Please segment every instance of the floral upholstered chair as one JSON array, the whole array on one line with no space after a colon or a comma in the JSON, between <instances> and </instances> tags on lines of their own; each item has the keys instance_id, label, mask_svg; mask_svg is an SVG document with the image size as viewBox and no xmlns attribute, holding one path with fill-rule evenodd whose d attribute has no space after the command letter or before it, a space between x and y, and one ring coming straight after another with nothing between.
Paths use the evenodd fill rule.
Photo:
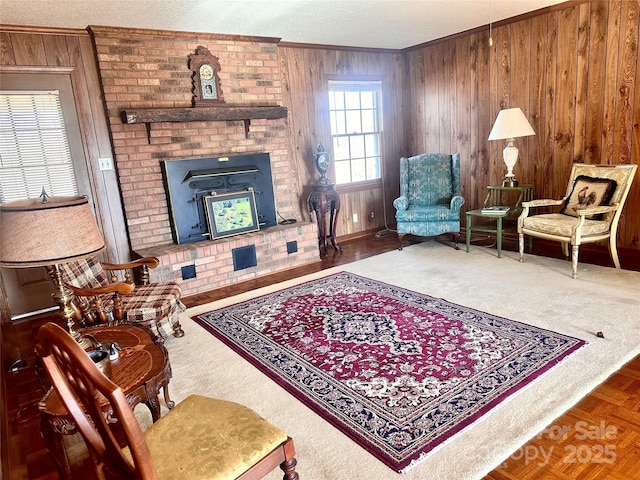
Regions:
<instances>
[{"instance_id":1,"label":"floral upholstered chair","mask_svg":"<svg viewBox=\"0 0 640 480\"><path fill-rule=\"evenodd\" d=\"M173 335L181 338L184 334L178 316L186 308L180 300L181 294L180 286L174 282L149 283L148 267L155 268L160 263L156 257L143 258L126 264L116 264L102 263L91 257L86 259L60 265L63 280L66 286L73 291L75 297L73 303L78 310L85 326L110 322L123 322L146 325L159 334L159 340L163 341L167 336L162 326L162 321L166 319L173 330ZM129 269L141 268L140 285L135 285ZM116 275L117 270L124 272L122 282Z\"/></svg>"},{"instance_id":2,"label":"floral upholstered chair","mask_svg":"<svg viewBox=\"0 0 640 480\"><path fill-rule=\"evenodd\" d=\"M455 248L458 249L458 238L460 234L460 210L465 201L460 194L460 154L425 153L416 156L400 159L400 197L394 200L393 204L396 209L397 232L400 242L400 250L402 250L404 235L409 234L428 237L441 235L447 233L452 233L455 243Z\"/></svg>"},{"instance_id":3,"label":"floral upholstered chair","mask_svg":"<svg viewBox=\"0 0 640 480\"><path fill-rule=\"evenodd\" d=\"M616 268L620 268L616 245L617 225L637 168L635 164L619 165L600 165L574 164L570 176L565 197L559 200L540 199L522 203L523 210L518 220L519 248L520 262L524 262L524 235L552 240L561 242L565 257L569 256L569 243L572 247L572 277L577 279L577 269L579 248L581 244L609 239L609 250ZM532 211L538 207L560 207L559 212L531 215Z\"/></svg>"}]
</instances>

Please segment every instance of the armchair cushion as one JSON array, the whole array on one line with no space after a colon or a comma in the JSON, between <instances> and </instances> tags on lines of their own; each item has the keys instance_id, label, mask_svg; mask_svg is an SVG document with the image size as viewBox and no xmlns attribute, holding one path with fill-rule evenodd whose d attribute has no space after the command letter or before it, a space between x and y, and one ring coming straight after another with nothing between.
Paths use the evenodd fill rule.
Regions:
<instances>
[{"instance_id":1,"label":"armchair cushion","mask_svg":"<svg viewBox=\"0 0 640 480\"><path fill-rule=\"evenodd\" d=\"M439 206L414 206L410 209L406 210L398 210L396 213L396 218L398 221L417 222L435 222L454 221L459 220L459 208L454 210L450 209L449 206Z\"/></svg>"},{"instance_id":2,"label":"armchair cushion","mask_svg":"<svg viewBox=\"0 0 640 480\"><path fill-rule=\"evenodd\" d=\"M77 261L61 264L64 280L75 287L92 289L102 287L110 283L110 281L100 263L96 259L90 258L85 261Z\"/></svg>"},{"instance_id":3,"label":"armchair cushion","mask_svg":"<svg viewBox=\"0 0 640 480\"><path fill-rule=\"evenodd\" d=\"M560 213L575 217L579 216L577 211L591 206L595 206L608 205L617 187L617 183L614 179L600 178L596 178L584 175L579 175L575 179L571 193L566 199ZM586 218L598 220L602 219L602 214L597 215L591 215Z\"/></svg>"},{"instance_id":4,"label":"armchair cushion","mask_svg":"<svg viewBox=\"0 0 640 480\"><path fill-rule=\"evenodd\" d=\"M182 291L176 282L164 282L162 283L154 283L147 285L137 286L134 291L134 295L123 297L123 306L127 315L127 321L136 323L141 322L149 322L159 318L163 318L167 317L174 312L180 312L185 310L184 306L179 300Z\"/></svg>"},{"instance_id":5,"label":"armchair cushion","mask_svg":"<svg viewBox=\"0 0 640 480\"><path fill-rule=\"evenodd\" d=\"M559 213L550 213L552 214L536 215L525 218L522 225L527 229L543 232L552 235L569 238L575 236L575 230L579 222L578 218ZM604 221L586 219L581 231L584 236L603 234L609 230L609 223Z\"/></svg>"}]
</instances>

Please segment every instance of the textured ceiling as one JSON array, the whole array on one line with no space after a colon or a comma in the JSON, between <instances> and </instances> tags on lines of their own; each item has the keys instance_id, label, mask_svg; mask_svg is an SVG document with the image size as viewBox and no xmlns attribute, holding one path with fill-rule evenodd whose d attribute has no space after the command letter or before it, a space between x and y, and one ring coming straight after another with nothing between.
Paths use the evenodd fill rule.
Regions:
<instances>
[{"instance_id":1,"label":"textured ceiling","mask_svg":"<svg viewBox=\"0 0 640 480\"><path fill-rule=\"evenodd\" d=\"M6 24L78 28L85 28L90 25L129 27L270 37L280 38L286 42L362 47L402 49L495 22L563 2L563 0L238 0L0 0L0 23Z\"/></svg>"}]
</instances>

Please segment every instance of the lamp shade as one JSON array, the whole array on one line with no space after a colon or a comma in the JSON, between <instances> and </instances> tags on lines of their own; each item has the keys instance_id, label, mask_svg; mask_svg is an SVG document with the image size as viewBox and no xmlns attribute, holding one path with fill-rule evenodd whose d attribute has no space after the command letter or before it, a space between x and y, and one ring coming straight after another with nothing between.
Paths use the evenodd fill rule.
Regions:
<instances>
[{"instance_id":1,"label":"lamp shade","mask_svg":"<svg viewBox=\"0 0 640 480\"><path fill-rule=\"evenodd\" d=\"M46 266L78 260L98 254L106 247L97 225L86 196L76 196L72 197L49 197L45 199L30 199L11 202L0 205L0 266L14 268Z\"/></svg>"},{"instance_id":2,"label":"lamp shade","mask_svg":"<svg viewBox=\"0 0 640 480\"><path fill-rule=\"evenodd\" d=\"M515 108L505 109L499 112L495 122L488 138L489 141L505 139L511 139L519 137L535 135L534 131L521 109L516 106Z\"/></svg>"}]
</instances>

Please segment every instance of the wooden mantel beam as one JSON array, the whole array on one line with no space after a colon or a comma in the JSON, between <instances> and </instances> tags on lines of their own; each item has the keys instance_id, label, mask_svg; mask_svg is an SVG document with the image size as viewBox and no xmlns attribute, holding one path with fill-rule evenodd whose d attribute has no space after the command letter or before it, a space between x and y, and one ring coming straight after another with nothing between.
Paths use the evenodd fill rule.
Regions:
<instances>
[{"instance_id":1,"label":"wooden mantel beam","mask_svg":"<svg viewBox=\"0 0 640 480\"><path fill-rule=\"evenodd\" d=\"M151 142L150 124L160 122L219 121L244 121L245 137L248 137L250 123L251 119L278 119L287 117L287 108L280 106L228 106L224 105L212 107L185 107L138 109L128 109L121 112L123 123L131 124L138 123L146 123L148 141Z\"/></svg>"},{"instance_id":2,"label":"wooden mantel beam","mask_svg":"<svg viewBox=\"0 0 640 480\"><path fill-rule=\"evenodd\" d=\"M130 109L122 111L122 119L124 123L132 124L137 123L174 122L205 121L245 121L253 119L273 119L286 118L287 114L287 108L280 106L247 106L243 107L231 106L217 106L215 107L185 107L141 109Z\"/></svg>"}]
</instances>

